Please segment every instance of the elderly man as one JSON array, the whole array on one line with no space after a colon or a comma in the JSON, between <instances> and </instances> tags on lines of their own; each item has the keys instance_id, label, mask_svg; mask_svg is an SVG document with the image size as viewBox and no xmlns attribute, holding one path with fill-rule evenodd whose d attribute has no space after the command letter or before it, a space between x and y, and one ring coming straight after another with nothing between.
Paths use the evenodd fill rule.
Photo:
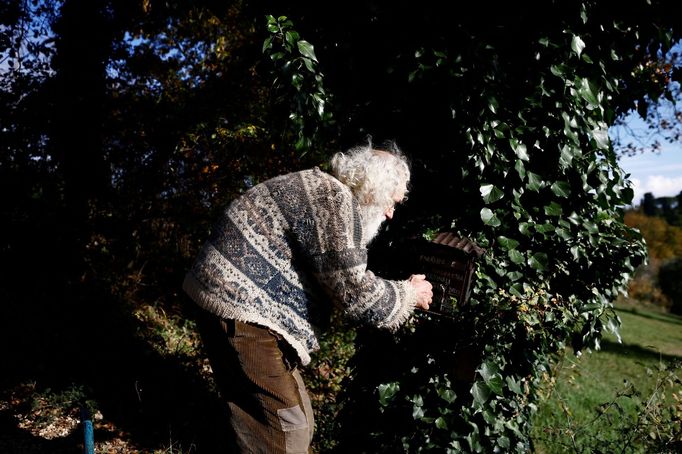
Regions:
<instances>
[{"instance_id":1,"label":"elderly man","mask_svg":"<svg viewBox=\"0 0 682 454\"><path fill-rule=\"evenodd\" d=\"M313 415L309 399L297 367L310 363L310 353L319 348L317 332L329 318L332 305L337 305L350 319L394 330L409 318L415 307L428 309L432 296L431 284L420 274L403 281L383 280L367 270L367 246L385 220L392 218L395 206L405 198L410 174L408 164L397 148L390 151L374 150L370 145L335 154L331 162L331 175L316 168L277 177L255 186L230 204L184 281L183 289L205 312L200 327L216 380L230 408L230 420L239 452L278 453L303 453L308 451L313 432Z\"/></svg>"}]
</instances>

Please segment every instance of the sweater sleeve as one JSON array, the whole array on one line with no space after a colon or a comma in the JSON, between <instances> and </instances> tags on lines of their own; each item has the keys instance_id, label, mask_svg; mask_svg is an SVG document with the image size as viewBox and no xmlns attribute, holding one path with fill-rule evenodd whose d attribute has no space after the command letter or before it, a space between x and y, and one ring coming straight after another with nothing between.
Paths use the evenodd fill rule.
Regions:
<instances>
[{"instance_id":1,"label":"sweater sleeve","mask_svg":"<svg viewBox=\"0 0 682 454\"><path fill-rule=\"evenodd\" d=\"M396 329L408 319L414 310L416 303L416 292L408 281L396 281L379 278L366 268L366 250L353 250L337 251L319 255L313 258L316 278L330 298L340 305L348 316L357 321L391 329Z\"/></svg>"},{"instance_id":2,"label":"sweater sleeve","mask_svg":"<svg viewBox=\"0 0 682 454\"><path fill-rule=\"evenodd\" d=\"M308 260L315 278L330 298L341 307L349 317L360 322L395 330L411 316L416 304L416 291L408 281L396 281L379 278L367 269L367 250L364 244L359 209L357 202L346 187L338 182L320 193L311 190L308 194L318 194L311 202L313 209L309 220L302 220L301 229L308 231L304 236L308 241L304 246Z\"/></svg>"}]
</instances>

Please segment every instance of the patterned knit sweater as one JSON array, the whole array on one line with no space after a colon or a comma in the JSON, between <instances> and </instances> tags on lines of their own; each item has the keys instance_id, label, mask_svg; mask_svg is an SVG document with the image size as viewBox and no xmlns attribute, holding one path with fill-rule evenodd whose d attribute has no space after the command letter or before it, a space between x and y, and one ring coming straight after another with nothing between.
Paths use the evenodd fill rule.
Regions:
<instances>
[{"instance_id":1,"label":"patterned knit sweater","mask_svg":"<svg viewBox=\"0 0 682 454\"><path fill-rule=\"evenodd\" d=\"M310 362L309 353L319 348L316 331L332 303L340 305L349 318L394 330L411 315L416 303L416 293L408 281L389 281L377 277L367 269L367 252L361 226L359 207L349 188L333 177L316 168L280 176L255 186L231 203L224 213L185 279L183 287L190 297L203 308L223 318L258 324L277 332L295 349L304 365Z\"/></svg>"}]
</instances>

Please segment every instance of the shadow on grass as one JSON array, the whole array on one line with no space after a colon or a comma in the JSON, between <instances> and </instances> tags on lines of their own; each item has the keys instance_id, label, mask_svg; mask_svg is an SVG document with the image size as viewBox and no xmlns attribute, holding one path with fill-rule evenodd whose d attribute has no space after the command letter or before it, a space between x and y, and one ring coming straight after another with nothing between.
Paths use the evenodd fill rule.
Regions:
<instances>
[{"instance_id":1,"label":"shadow on grass","mask_svg":"<svg viewBox=\"0 0 682 454\"><path fill-rule=\"evenodd\" d=\"M659 314L657 313L638 310L637 308L629 308L617 307L617 312L623 312L646 318L663 322L668 323L682 325L682 316L675 315L671 314Z\"/></svg>"},{"instance_id":2,"label":"shadow on grass","mask_svg":"<svg viewBox=\"0 0 682 454\"><path fill-rule=\"evenodd\" d=\"M605 352L609 352L635 359L639 360L654 361L663 361L668 363L676 361L682 361L682 356L674 355L664 354L652 348L647 348L640 345L614 342L604 339L601 343L601 350Z\"/></svg>"}]
</instances>

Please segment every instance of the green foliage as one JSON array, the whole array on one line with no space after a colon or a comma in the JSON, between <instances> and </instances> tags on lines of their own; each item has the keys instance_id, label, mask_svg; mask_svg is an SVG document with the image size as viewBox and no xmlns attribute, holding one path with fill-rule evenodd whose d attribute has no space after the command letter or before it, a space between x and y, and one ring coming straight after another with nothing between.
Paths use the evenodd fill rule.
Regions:
<instances>
[{"instance_id":1,"label":"green foliage","mask_svg":"<svg viewBox=\"0 0 682 454\"><path fill-rule=\"evenodd\" d=\"M274 82L275 90L279 92L279 102L285 102L288 107L291 130L297 134L297 140L295 144L297 151L305 153L319 140L318 135L319 129L333 123L333 116L328 108L330 98L323 85L323 75L319 68L313 45L301 38L293 26L293 22L285 16L276 17L267 15L267 29L270 34L263 43L263 54L273 62L275 75Z\"/></svg>"},{"instance_id":2,"label":"green foliage","mask_svg":"<svg viewBox=\"0 0 682 454\"><path fill-rule=\"evenodd\" d=\"M443 324L424 319L417 322L411 333L403 333L401 354L386 362L400 361L407 357L414 361L398 366L399 380L377 384L376 393L381 411L382 422L373 438L352 445L353 449L384 452L391 452L399 447L409 452L439 452L444 449L452 451L482 452L518 450L527 451L530 445L524 433L528 420L536 408L534 390L549 366L548 352L564 348L562 340L571 332L566 320L579 316L575 305L551 296L541 289L529 291L518 297L501 290L489 296L489 303L461 311L446 333L429 334L445 328ZM431 351L426 358L417 359L411 355L423 349ZM399 426L401 430L390 430L391 425L403 418L410 418ZM475 353L473 357L462 355L467 349ZM366 442L372 447L359 447ZM487 342L483 345L477 344L483 339ZM462 372L469 367L470 373Z\"/></svg>"},{"instance_id":3,"label":"green foliage","mask_svg":"<svg viewBox=\"0 0 682 454\"><path fill-rule=\"evenodd\" d=\"M341 394L343 386L343 380L349 376L350 372L349 362L355 352L354 345L355 331L344 324L339 313L335 312L332 317L333 321L329 329L320 337L320 351L314 355L310 364L301 370L306 384L306 388L311 398L316 422L316 428L313 441L313 448L315 452L330 452L337 444L337 433L339 429L338 416L341 410L342 404L336 397Z\"/></svg>"},{"instance_id":4,"label":"green foliage","mask_svg":"<svg viewBox=\"0 0 682 454\"><path fill-rule=\"evenodd\" d=\"M523 15L494 17L499 33L465 15L435 43L416 32L411 34L413 53L411 68L404 48L395 60L384 57L384 64L391 68L390 87L412 103L395 102L390 108L405 115L403 137L419 133L418 127L430 123L438 127L432 149L406 139L408 148L419 146L419 158L428 168L410 199L423 201L432 193L442 200L465 200L457 205L447 202L428 207L442 215L435 223L433 213L415 213L424 216L412 227L419 232L437 227L470 237L489 250L478 267L470 305L459 310L455 324L426 321L400 334L397 342L383 344L370 335L360 337L354 391L347 396L352 401L373 392L377 407L357 402L343 435L347 449L358 452L529 451L529 420L536 407L538 383L551 370L552 356L570 343L577 349L599 349L603 330L617 333L620 323L611 303L625 288L636 267L645 260L646 250L638 232L623 224L623 208L631 202L632 190L618 164L606 131L628 98L622 87L632 82L627 67L641 57L628 50L652 30L620 22L592 3L577 2L562 8L552 26L539 27ZM462 366L457 355L467 349L474 352L472 374L467 378L452 375ZM421 121L420 97L428 98L432 111ZM385 13L390 27L401 28L402 15ZM381 354L403 364L372 360ZM362 437L360 430L369 430L372 436ZM377 83L375 95L383 92Z\"/></svg>"}]
</instances>

